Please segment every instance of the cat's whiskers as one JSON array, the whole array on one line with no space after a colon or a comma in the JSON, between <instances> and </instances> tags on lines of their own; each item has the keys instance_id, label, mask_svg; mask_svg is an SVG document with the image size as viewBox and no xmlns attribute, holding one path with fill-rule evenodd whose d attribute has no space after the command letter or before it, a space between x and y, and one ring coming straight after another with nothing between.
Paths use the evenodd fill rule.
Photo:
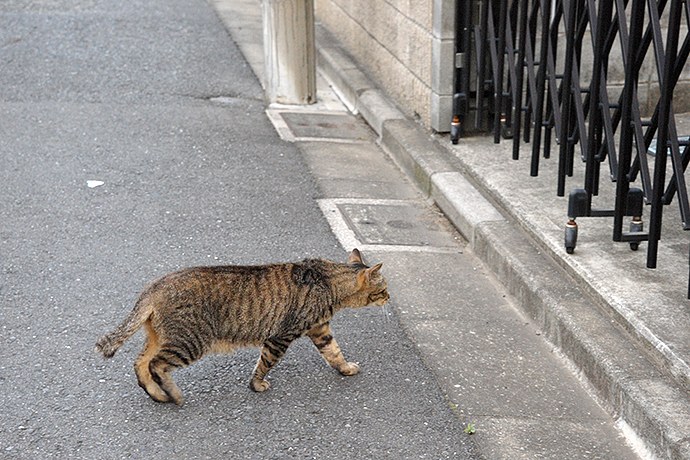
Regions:
<instances>
[{"instance_id":1,"label":"cat's whiskers","mask_svg":"<svg viewBox=\"0 0 690 460\"><path fill-rule=\"evenodd\" d=\"M390 321L388 307L388 303L387 303L382 306L382 311L385 321L388 322Z\"/></svg>"}]
</instances>

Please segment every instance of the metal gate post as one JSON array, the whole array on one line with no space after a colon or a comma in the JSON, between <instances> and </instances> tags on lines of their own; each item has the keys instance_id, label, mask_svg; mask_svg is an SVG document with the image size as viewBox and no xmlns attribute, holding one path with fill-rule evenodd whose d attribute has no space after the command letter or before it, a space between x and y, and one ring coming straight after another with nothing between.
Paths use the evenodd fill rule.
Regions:
<instances>
[{"instance_id":1,"label":"metal gate post","mask_svg":"<svg viewBox=\"0 0 690 460\"><path fill-rule=\"evenodd\" d=\"M566 35L566 54L564 64L563 79L561 85L562 89L561 128L559 135L560 142L558 171L557 196L564 196L565 192L565 179L566 175L572 175L572 166L573 142L572 137L575 126L574 114L572 104L575 90L573 80L573 69L575 57L575 37L577 9L577 1L571 0L564 9L564 20Z\"/></svg>"},{"instance_id":2,"label":"metal gate post","mask_svg":"<svg viewBox=\"0 0 690 460\"><path fill-rule=\"evenodd\" d=\"M543 124L544 102L547 76L546 71L546 66L549 38L549 28L551 8L551 0L540 0L539 7L542 16L540 53L539 58L539 66L536 85L537 89L536 99L536 103L534 107L534 125L533 148L531 162L530 176L537 176L538 172L542 134Z\"/></svg>"},{"instance_id":3,"label":"metal gate post","mask_svg":"<svg viewBox=\"0 0 690 460\"><path fill-rule=\"evenodd\" d=\"M657 151L655 159L654 181L652 187L652 194L650 220L649 242L647 258L647 268L656 268L657 261L658 245L661 235L661 229L663 210L662 198L664 189L667 152L669 144L669 130L671 107L671 101L673 94L673 81L679 34L682 0L672 0L669 15L668 34L666 44L665 57L663 63L663 77L660 89L659 116L659 124L657 144Z\"/></svg>"},{"instance_id":4,"label":"metal gate post","mask_svg":"<svg viewBox=\"0 0 690 460\"><path fill-rule=\"evenodd\" d=\"M457 144L459 139L463 134L468 118L469 107L471 66L470 67L471 46L472 0L455 0L455 35L454 74L454 90L450 136L452 144ZM479 89L480 82L477 83Z\"/></svg>"},{"instance_id":5,"label":"metal gate post","mask_svg":"<svg viewBox=\"0 0 690 460\"><path fill-rule=\"evenodd\" d=\"M508 5L508 0L499 0L499 12L498 35L496 38L497 54L497 71L494 77L494 142L499 144L500 140L505 108L504 103L503 77L505 60L506 46L506 40L505 36Z\"/></svg>"},{"instance_id":6,"label":"metal gate post","mask_svg":"<svg viewBox=\"0 0 690 460\"><path fill-rule=\"evenodd\" d=\"M637 65L636 53L640 46L644 19L644 0L633 0L630 13L631 19L627 41L627 47L624 51L625 63L625 83L621 100L622 104L621 111L621 124L618 172L617 176L615 206L616 212L614 216L613 241L622 241L622 233L623 219L630 182L629 175L632 158L633 138L633 116L632 106L634 102L635 89L638 83L639 71ZM637 147L638 154L646 154L644 145ZM624 33L623 28L620 33Z\"/></svg>"},{"instance_id":7,"label":"metal gate post","mask_svg":"<svg viewBox=\"0 0 690 460\"><path fill-rule=\"evenodd\" d=\"M527 40L526 34L528 5L526 1L520 2L517 26L516 30L517 34L517 61L516 65L517 69L516 81L514 83L515 87L515 98L513 102L513 113L512 117L513 123L512 129L513 141L513 153L512 157L515 161L519 159L520 142L524 112L523 111L523 91L525 68L525 52ZM525 120L526 128L524 129L529 129L529 123Z\"/></svg>"}]
</instances>

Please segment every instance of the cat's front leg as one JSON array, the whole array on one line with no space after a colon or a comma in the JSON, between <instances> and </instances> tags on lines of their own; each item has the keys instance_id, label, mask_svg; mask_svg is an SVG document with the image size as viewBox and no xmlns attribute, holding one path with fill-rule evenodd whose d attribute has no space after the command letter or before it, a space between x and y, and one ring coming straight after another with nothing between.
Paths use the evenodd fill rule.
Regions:
<instances>
[{"instance_id":1,"label":"cat's front leg","mask_svg":"<svg viewBox=\"0 0 690 460\"><path fill-rule=\"evenodd\" d=\"M254 369L253 374L249 386L254 392L264 392L270 388L270 384L265 378L270 369L283 357L288 347L297 337L287 336L285 337L274 337L266 340L261 349L261 353Z\"/></svg>"},{"instance_id":2,"label":"cat's front leg","mask_svg":"<svg viewBox=\"0 0 690 460\"><path fill-rule=\"evenodd\" d=\"M317 326L308 331L307 335L312 341L319 351L321 355L330 366L339 371L342 375L349 376L357 374L360 370L359 365L353 362L347 362L337 342L333 336L329 323Z\"/></svg>"}]
</instances>

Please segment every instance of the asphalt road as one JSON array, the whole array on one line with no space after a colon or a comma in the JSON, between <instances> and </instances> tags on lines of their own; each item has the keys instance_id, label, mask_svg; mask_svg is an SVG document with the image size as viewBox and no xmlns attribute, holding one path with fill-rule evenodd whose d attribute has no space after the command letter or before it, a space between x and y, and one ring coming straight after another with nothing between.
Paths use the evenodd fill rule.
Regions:
<instances>
[{"instance_id":1,"label":"asphalt road","mask_svg":"<svg viewBox=\"0 0 690 460\"><path fill-rule=\"evenodd\" d=\"M362 373L346 379L325 365L311 344L301 339L271 373L272 390L263 394L252 393L246 385L258 351L207 358L175 375L187 401L183 407L151 402L137 385L132 366L143 340L139 333L109 362L93 353L94 340L117 324L131 308L141 287L153 277L189 265L262 263L316 257L344 259L347 253L340 247L315 201L320 194L296 147L280 140L265 115L261 87L214 13L204 0L157 0L117 2L101 0L3 0L0 9L0 458L475 458L473 445L396 319L375 308L341 314L334 323L335 333L348 358L361 363Z\"/></svg>"}]
</instances>

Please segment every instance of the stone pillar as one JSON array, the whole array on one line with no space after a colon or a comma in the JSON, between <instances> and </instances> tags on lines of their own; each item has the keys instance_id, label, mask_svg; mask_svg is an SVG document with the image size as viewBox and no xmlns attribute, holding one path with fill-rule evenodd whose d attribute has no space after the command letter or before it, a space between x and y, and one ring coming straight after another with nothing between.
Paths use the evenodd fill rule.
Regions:
<instances>
[{"instance_id":1,"label":"stone pillar","mask_svg":"<svg viewBox=\"0 0 690 460\"><path fill-rule=\"evenodd\" d=\"M293 104L310 104L316 102L316 73L314 27L314 0L262 0L263 14L264 48L266 79L266 92L270 103Z\"/></svg>"}]
</instances>

